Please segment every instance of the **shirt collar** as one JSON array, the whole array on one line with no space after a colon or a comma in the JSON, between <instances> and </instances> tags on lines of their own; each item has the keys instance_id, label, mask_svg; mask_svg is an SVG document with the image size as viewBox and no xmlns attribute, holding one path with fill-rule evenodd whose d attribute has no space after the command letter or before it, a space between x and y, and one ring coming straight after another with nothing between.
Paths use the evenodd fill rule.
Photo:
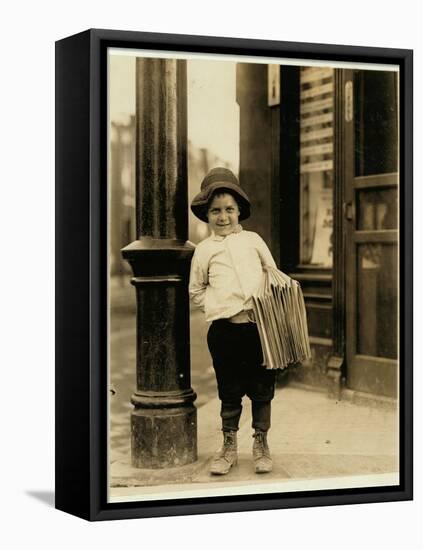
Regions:
<instances>
[{"instance_id":1,"label":"shirt collar","mask_svg":"<svg viewBox=\"0 0 423 550\"><path fill-rule=\"evenodd\" d=\"M235 234L240 233L243 229L241 224L237 224L229 235L224 236L222 235L216 235L216 234L212 229L211 237L213 241L222 241L228 236L235 233Z\"/></svg>"}]
</instances>

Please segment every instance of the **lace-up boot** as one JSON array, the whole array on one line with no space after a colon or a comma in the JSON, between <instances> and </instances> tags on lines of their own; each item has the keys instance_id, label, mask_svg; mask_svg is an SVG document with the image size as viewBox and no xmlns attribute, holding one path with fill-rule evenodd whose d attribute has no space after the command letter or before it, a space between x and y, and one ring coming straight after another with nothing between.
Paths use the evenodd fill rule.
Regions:
<instances>
[{"instance_id":1,"label":"lace-up boot","mask_svg":"<svg viewBox=\"0 0 423 550\"><path fill-rule=\"evenodd\" d=\"M224 438L223 445L214 458L211 465L210 472L211 474L220 475L224 475L228 473L231 467L237 465L237 435L236 431L224 431L223 434Z\"/></svg>"},{"instance_id":2,"label":"lace-up boot","mask_svg":"<svg viewBox=\"0 0 423 550\"><path fill-rule=\"evenodd\" d=\"M272 461L267 441L267 432L256 430L253 436L254 440L253 449L253 455L256 473L267 473L272 471Z\"/></svg>"}]
</instances>

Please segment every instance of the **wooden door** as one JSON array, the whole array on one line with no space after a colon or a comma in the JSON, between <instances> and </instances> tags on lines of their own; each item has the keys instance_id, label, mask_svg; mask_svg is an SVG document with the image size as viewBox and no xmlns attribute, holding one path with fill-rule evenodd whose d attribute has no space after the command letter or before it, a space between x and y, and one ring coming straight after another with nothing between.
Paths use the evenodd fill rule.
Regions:
<instances>
[{"instance_id":1,"label":"wooden door","mask_svg":"<svg viewBox=\"0 0 423 550\"><path fill-rule=\"evenodd\" d=\"M346 238L346 330L347 386L355 390L392 397L397 395L398 385L398 173L398 72L356 70L348 72L345 87L345 148L347 172L345 196Z\"/></svg>"}]
</instances>

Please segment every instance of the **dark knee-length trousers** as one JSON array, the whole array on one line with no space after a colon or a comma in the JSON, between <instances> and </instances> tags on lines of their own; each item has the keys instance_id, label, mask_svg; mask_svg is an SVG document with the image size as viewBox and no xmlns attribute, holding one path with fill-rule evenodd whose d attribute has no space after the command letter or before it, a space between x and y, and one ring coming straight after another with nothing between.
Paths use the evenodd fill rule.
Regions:
<instances>
[{"instance_id":1,"label":"dark knee-length trousers","mask_svg":"<svg viewBox=\"0 0 423 550\"><path fill-rule=\"evenodd\" d=\"M255 323L232 323L223 319L212 322L207 337L208 346L212 357L218 386L218 392L221 404L222 431L232 430L237 431L242 410L242 398L246 395L252 400L252 427L259 430L266 431L270 428L271 412L271 401L274 397L275 381L275 371L267 369L262 365L263 356L257 327Z\"/></svg>"}]
</instances>

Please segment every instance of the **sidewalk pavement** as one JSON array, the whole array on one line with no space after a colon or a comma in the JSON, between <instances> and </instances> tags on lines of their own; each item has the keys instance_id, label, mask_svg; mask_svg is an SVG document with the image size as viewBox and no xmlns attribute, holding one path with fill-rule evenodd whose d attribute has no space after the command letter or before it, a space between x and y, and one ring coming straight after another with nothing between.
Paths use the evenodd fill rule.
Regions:
<instances>
[{"instance_id":1,"label":"sidewalk pavement","mask_svg":"<svg viewBox=\"0 0 423 550\"><path fill-rule=\"evenodd\" d=\"M269 432L268 439L273 461L272 473L258 475L254 473L251 451L252 447L251 411L249 399L244 397L244 405L238 437L239 458L238 463L226 476L213 476L209 474L210 462L215 451L219 448L222 438L219 413L220 403L217 397L198 409L198 460L195 464L166 470L142 470L131 467L129 453L113 457L109 472L110 480L109 498L111 502L119 501L251 493L362 486L395 485L399 483L399 471L398 450L399 446L398 413L395 408L362 403L356 404L348 400L335 401L327 397L324 393L288 386L277 390L272 405L272 427Z\"/></svg>"}]
</instances>

